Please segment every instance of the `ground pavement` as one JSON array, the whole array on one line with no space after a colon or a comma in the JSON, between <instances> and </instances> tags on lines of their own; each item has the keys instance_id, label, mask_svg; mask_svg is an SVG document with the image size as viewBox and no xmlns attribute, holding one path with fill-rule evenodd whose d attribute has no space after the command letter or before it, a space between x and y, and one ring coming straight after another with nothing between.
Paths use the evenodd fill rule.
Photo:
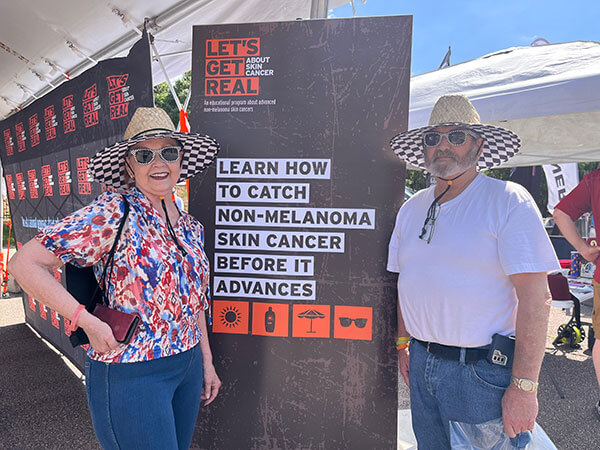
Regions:
<instances>
[{"instance_id":1,"label":"ground pavement","mask_svg":"<svg viewBox=\"0 0 600 450\"><path fill-rule=\"evenodd\" d=\"M25 324L21 297L0 298L0 449L100 449L94 437L86 402L84 386L81 379L64 363L64 359L52 350ZM546 352L540 379L540 412L538 420L559 449L591 450L600 448L600 422L593 413L592 404L599 398L590 354L585 344L582 349L572 350L567 347L554 348L551 343L560 324L569 319L561 309L553 308L551 313ZM408 391L401 379L399 386L399 448L404 449L416 448L410 429L410 421ZM585 323L591 321L591 306L583 304L582 309L582 318Z\"/></svg>"}]
</instances>

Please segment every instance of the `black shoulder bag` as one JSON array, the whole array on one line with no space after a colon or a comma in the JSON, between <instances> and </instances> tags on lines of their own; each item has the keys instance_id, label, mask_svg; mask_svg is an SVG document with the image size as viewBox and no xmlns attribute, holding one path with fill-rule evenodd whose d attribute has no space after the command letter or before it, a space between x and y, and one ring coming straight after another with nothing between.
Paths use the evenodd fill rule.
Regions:
<instances>
[{"instance_id":1,"label":"black shoulder bag","mask_svg":"<svg viewBox=\"0 0 600 450\"><path fill-rule=\"evenodd\" d=\"M118 342L127 343L135 331L140 320L139 315L126 313L108 308L108 301L105 296L105 281L108 268L112 268L114 260L114 254L128 216L130 207L126 198L122 196L124 203L124 214L119 224L118 229L99 283L96 279L93 270L93 266L80 268L68 263L65 267L66 290L84 306L86 310L95 315L111 327ZM70 341L73 347L89 343L89 339L81 327L70 334ZM124 333L123 327L127 327Z\"/></svg>"}]
</instances>

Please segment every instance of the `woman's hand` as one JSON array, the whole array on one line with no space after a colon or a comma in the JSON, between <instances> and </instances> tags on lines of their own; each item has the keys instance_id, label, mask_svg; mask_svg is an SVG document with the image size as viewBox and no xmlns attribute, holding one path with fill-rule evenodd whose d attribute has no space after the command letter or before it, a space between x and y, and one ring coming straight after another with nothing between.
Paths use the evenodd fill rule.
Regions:
<instances>
[{"instance_id":1,"label":"woman's hand","mask_svg":"<svg viewBox=\"0 0 600 450\"><path fill-rule=\"evenodd\" d=\"M121 345L117 342L109 325L88 312L84 310L81 315L78 321L79 325L83 328L89 339L91 347L93 348L96 353L103 354L113 350L118 350Z\"/></svg>"},{"instance_id":2,"label":"woman's hand","mask_svg":"<svg viewBox=\"0 0 600 450\"><path fill-rule=\"evenodd\" d=\"M203 385L201 397L202 400L205 400L204 404L205 406L211 403L217 396L222 383L216 373L215 367L212 363L204 364L204 370Z\"/></svg>"}]
</instances>

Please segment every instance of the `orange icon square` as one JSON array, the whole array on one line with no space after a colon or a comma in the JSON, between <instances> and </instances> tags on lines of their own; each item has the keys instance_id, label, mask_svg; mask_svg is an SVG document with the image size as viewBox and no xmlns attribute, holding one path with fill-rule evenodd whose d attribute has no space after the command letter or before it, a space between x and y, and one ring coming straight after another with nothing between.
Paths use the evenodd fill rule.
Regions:
<instances>
[{"instance_id":1,"label":"orange icon square","mask_svg":"<svg viewBox=\"0 0 600 450\"><path fill-rule=\"evenodd\" d=\"M213 322L212 331L216 333L248 334L249 326L249 303L242 301L229 301L213 300Z\"/></svg>"},{"instance_id":2,"label":"orange icon square","mask_svg":"<svg viewBox=\"0 0 600 450\"><path fill-rule=\"evenodd\" d=\"M293 307L292 337L311 337L330 338L330 305L295 304Z\"/></svg>"},{"instance_id":3,"label":"orange icon square","mask_svg":"<svg viewBox=\"0 0 600 450\"><path fill-rule=\"evenodd\" d=\"M372 340L372 307L344 306L334 305L334 338L341 339Z\"/></svg>"},{"instance_id":4,"label":"orange icon square","mask_svg":"<svg viewBox=\"0 0 600 450\"><path fill-rule=\"evenodd\" d=\"M252 305L252 335L274 336L287 337L289 334L289 304L284 304L264 303L254 302Z\"/></svg>"}]
</instances>

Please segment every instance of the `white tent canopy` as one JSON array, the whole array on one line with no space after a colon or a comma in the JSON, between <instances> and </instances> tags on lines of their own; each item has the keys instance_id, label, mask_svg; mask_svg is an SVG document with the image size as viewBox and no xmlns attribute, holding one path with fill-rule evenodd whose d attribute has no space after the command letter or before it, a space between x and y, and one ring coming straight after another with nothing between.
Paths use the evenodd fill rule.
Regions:
<instances>
[{"instance_id":1,"label":"white tent canopy","mask_svg":"<svg viewBox=\"0 0 600 450\"><path fill-rule=\"evenodd\" d=\"M516 47L501 51L467 62L417 76L411 78L411 96L409 122L409 129L426 125L432 108L436 100L443 94L461 93L469 97L478 111L483 122L491 123L514 131L521 137L522 151L503 167L524 166L553 163L600 161L600 42L578 42L528 47Z\"/></svg>"},{"instance_id":2,"label":"white tent canopy","mask_svg":"<svg viewBox=\"0 0 600 450\"><path fill-rule=\"evenodd\" d=\"M24 1L3 1L0 7L0 119L5 118L19 106L23 107L66 80L65 73L72 78L92 66L99 60L124 55L138 38L145 18L153 19L148 30L156 37L155 46L163 61L170 79L191 68L192 25L276 21L326 17L327 10L348 2L343 0L106 0L29 0ZM155 60L153 64L154 84L166 80Z\"/></svg>"}]
</instances>

